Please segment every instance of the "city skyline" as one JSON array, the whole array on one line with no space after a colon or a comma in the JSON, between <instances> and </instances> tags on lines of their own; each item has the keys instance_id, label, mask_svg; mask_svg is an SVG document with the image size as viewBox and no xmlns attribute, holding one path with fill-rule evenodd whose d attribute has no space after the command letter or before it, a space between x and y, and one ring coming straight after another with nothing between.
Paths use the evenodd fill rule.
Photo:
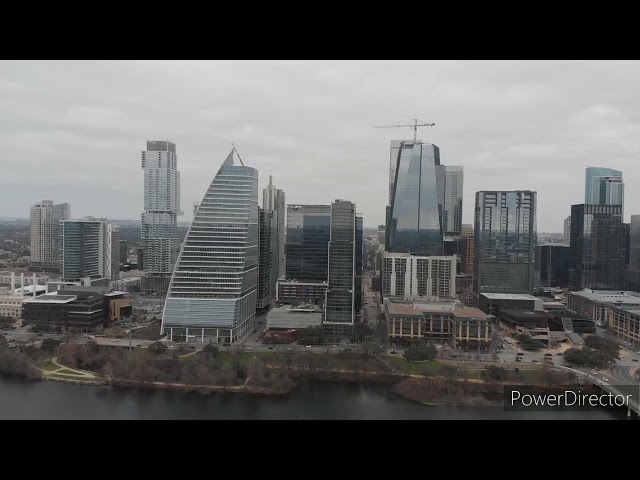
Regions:
<instances>
[{"instance_id":1,"label":"city skyline","mask_svg":"<svg viewBox=\"0 0 640 480\"><path fill-rule=\"evenodd\" d=\"M474 193L482 190L531 189L538 192L539 232L560 232L571 205L584 201L584 170L590 163L624 172L627 185L640 183L640 174L632 169L638 152L634 142L640 96L632 85L637 62L365 62L7 62L2 62L5 82L0 88L1 116L18 131L4 130L7 157L12 159L12 167L0 181L5 198L0 216L27 218L29 208L37 199L23 196L24 189L39 191L37 197L60 199L73 205L76 217L91 216L137 220L144 195L139 188L142 174L136 166L140 139L169 138L181 146L182 201L190 205L205 188L211 164L226 153L232 140L260 173L259 188L265 188L270 171L287 195L287 203L326 204L348 192L364 216L367 229L383 223L387 197L387 153L391 139L410 137L410 129L376 130L374 125L400 123L415 115L437 125L419 133L423 141L439 145L443 152L442 163L465 167L463 223L472 223ZM149 86L139 95L130 95L129 78L147 78ZM634 205L640 198L640 193L629 187L625 204ZM193 78L206 78L212 82L196 82L188 89L176 87ZM634 212L627 208L624 213L626 223ZM190 222L190 211L178 221ZM593 158L607 158L606 162L593 162Z\"/></svg>"}]
</instances>

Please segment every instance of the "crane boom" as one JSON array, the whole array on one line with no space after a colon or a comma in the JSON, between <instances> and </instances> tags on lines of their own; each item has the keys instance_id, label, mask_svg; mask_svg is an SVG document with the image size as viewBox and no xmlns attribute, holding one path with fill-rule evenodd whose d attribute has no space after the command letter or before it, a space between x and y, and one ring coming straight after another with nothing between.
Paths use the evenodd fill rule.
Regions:
<instances>
[{"instance_id":1,"label":"crane boom","mask_svg":"<svg viewBox=\"0 0 640 480\"><path fill-rule=\"evenodd\" d=\"M414 123L413 124L405 125L395 125L377 126L373 128L413 128L414 132L414 142L418 141L417 140L417 127L426 126L432 127L435 126L435 123L418 123L418 119L414 119Z\"/></svg>"}]
</instances>

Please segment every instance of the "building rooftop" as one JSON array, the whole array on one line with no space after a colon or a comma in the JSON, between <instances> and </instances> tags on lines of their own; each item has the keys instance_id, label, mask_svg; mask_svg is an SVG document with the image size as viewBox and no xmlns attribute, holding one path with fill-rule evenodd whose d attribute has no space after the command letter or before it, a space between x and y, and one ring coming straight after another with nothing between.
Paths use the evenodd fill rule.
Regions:
<instances>
[{"instance_id":1,"label":"building rooftop","mask_svg":"<svg viewBox=\"0 0 640 480\"><path fill-rule=\"evenodd\" d=\"M406 305L390 304L389 307L389 313L393 315L407 315L422 316L422 311L412 307Z\"/></svg>"},{"instance_id":2,"label":"building rooftop","mask_svg":"<svg viewBox=\"0 0 640 480\"><path fill-rule=\"evenodd\" d=\"M640 308L634 308L616 307L618 311L619 310L628 313L638 316L640 316ZM1 298L0 296L0 302L1 300L2 296Z\"/></svg>"},{"instance_id":3,"label":"building rooftop","mask_svg":"<svg viewBox=\"0 0 640 480\"><path fill-rule=\"evenodd\" d=\"M492 300L528 300L533 301L540 300L535 297L531 295L527 294L516 294L494 293L481 293L480 295Z\"/></svg>"},{"instance_id":4,"label":"building rooftop","mask_svg":"<svg viewBox=\"0 0 640 480\"><path fill-rule=\"evenodd\" d=\"M525 320L529 320L542 317L547 318L549 317L543 312L536 312L528 310L506 309L500 311L500 315L504 314L513 318L518 319Z\"/></svg>"},{"instance_id":5,"label":"building rooftop","mask_svg":"<svg viewBox=\"0 0 640 480\"><path fill-rule=\"evenodd\" d=\"M108 293L112 290L111 287L99 286L90 286L68 285L62 285L59 291L79 292L88 293L98 293L104 295Z\"/></svg>"},{"instance_id":6,"label":"building rooftop","mask_svg":"<svg viewBox=\"0 0 640 480\"><path fill-rule=\"evenodd\" d=\"M607 290L599 290L585 289L580 291L571 292L572 295L579 296L589 300L604 303L612 303L627 304L640 305L640 293L631 291Z\"/></svg>"},{"instance_id":7,"label":"building rooftop","mask_svg":"<svg viewBox=\"0 0 640 480\"><path fill-rule=\"evenodd\" d=\"M313 326L321 326L322 322L322 313L316 312L289 311L287 306L282 306L271 309L267 315L267 328L272 329L302 329Z\"/></svg>"},{"instance_id":8,"label":"building rooftop","mask_svg":"<svg viewBox=\"0 0 640 480\"><path fill-rule=\"evenodd\" d=\"M69 303L78 299L76 295L59 295L55 293L51 294L47 294L25 300L23 303L43 303L62 304Z\"/></svg>"},{"instance_id":9,"label":"building rooftop","mask_svg":"<svg viewBox=\"0 0 640 480\"><path fill-rule=\"evenodd\" d=\"M472 318L487 319L491 317L488 315L479 309L474 307L466 307L453 310L453 315L458 318Z\"/></svg>"},{"instance_id":10,"label":"building rooftop","mask_svg":"<svg viewBox=\"0 0 640 480\"><path fill-rule=\"evenodd\" d=\"M32 295L33 293L33 285L27 285L29 286L25 286L22 288L17 288L15 289L16 295ZM44 285L36 285L36 293L41 292L46 292L48 288Z\"/></svg>"}]
</instances>

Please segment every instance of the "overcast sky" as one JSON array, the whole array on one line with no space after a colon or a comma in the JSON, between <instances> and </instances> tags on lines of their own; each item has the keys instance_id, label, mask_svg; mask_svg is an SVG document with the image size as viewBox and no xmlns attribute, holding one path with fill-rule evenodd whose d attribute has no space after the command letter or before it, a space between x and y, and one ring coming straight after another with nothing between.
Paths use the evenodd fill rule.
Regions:
<instances>
[{"instance_id":1,"label":"overcast sky","mask_svg":"<svg viewBox=\"0 0 640 480\"><path fill-rule=\"evenodd\" d=\"M404 123L415 117L437 126L423 129L418 138L440 146L442 164L464 166L464 223L472 223L475 191L526 189L538 191L538 231L559 232L572 204L584 202L584 167L599 166L623 170L626 186L625 215L640 213L640 170L637 166L640 155L640 62L634 61L234 61L4 61L0 63L0 216L28 217L30 205L42 199L71 203L72 218L89 215L119 219L139 219L142 210L143 176L139 159L148 139L168 139L176 144L181 179L183 222L191 219L193 201L199 201L234 142L245 164L259 169L261 190L272 173L276 187L284 189L287 203L327 204L338 197L354 201L368 228L383 223L388 194L389 140L413 137L410 128L377 129L373 126Z\"/></svg>"}]
</instances>

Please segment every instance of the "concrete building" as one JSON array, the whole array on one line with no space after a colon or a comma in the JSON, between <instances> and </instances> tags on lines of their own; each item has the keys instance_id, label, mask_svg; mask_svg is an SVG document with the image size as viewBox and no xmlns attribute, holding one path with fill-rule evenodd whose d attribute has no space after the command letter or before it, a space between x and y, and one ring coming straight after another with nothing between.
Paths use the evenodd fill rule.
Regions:
<instances>
[{"instance_id":1,"label":"concrete building","mask_svg":"<svg viewBox=\"0 0 640 480\"><path fill-rule=\"evenodd\" d=\"M28 298L32 298L22 295L0 295L0 316L7 317L12 317L17 320L22 318L22 303Z\"/></svg>"},{"instance_id":2,"label":"concrete building","mask_svg":"<svg viewBox=\"0 0 640 480\"><path fill-rule=\"evenodd\" d=\"M596 334L596 325L594 321L580 314L564 309L566 310L551 310L546 312L549 319L548 323L550 331L563 331L569 334Z\"/></svg>"},{"instance_id":3,"label":"concrete building","mask_svg":"<svg viewBox=\"0 0 640 480\"><path fill-rule=\"evenodd\" d=\"M595 289L613 290L623 288L625 270L624 261L622 210L620 205L581 204L572 206L570 262L569 269L569 286L570 290Z\"/></svg>"},{"instance_id":4,"label":"concrete building","mask_svg":"<svg viewBox=\"0 0 640 480\"><path fill-rule=\"evenodd\" d=\"M533 339L543 341L548 347L549 343L549 317L546 313L527 310L515 310L505 309L500 311L498 318L500 322L511 335L525 334L530 335Z\"/></svg>"},{"instance_id":5,"label":"concrete building","mask_svg":"<svg viewBox=\"0 0 640 480\"><path fill-rule=\"evenodd\" d=\"M171 339L192 342L232 343L250 328L255 318L257 297L259 228L258 207L258 171L254 168L245 166L241 159L238 166L234 161L235 148L229 154L216 174L205 194L183 242L167 293L161 328Z\"/></svg>"},{"instance_id":6,"label":"concrete building","mask_svg":"<svg viewBox=\"0 0 640 480\"><path fill-rule=\"evenodd\" d=\"M614 335L625 342L629 342L636 348L640 347L640 307L611 306L608 311L608 326Z\"/></svg>"},{"instance_id":7,"label":"concrete building","mask_svg":"<svg viewBox=\"0 0 640 480\"><path fill-rule=\"evenodd\" d=\"M583 289L585 290L574 292L569 292L567 296L567 309L594 321L600 325L605 325L609 318L609 310L612 306L628 308L635 307L640 308L640 293L629 291L603 290Z\"/></svg>"},{"instance_id":8,"label":"concrete building","mask_svg":"<svg viewBox=\"0 0 640 480\"><path fill-rule=\"evenodd\" d=\"M108 287L93 287L71 286L58 291L37 297L26 299L23 303L23 323L39 327L52 332L66 332L81 333L98 332L111 323L112 319L120 319L131 314L131 306L126 293L113 291Z\"/></svg>"},{"instance_id":9,"label":"concrete building","mask_svg":"<svg viewBox=\"0 0 640 480\"><path fill-rule=\"evenodd\" d=\"M297 330L303 330L309 327L321 327L323 314L321 310L314 305L301 305L296 307L290 306L278 306L269 311L267 315L266 326L268 330Z\"/></svg>"},{"instance_id":10,"label":"concrete building","mask_svg":"<svg viewBox=\"0 0 640 480\"><path fill-rule=\"evenodd\" d=\"M383 256L381 277L382 287L382 294L386 298L416 299L420 298L437 299L454 299L456 294L456 256L419 256L406 253L391 253L385 252Z\"/></svg>"},{"instance_id":11,"label":"concrete building","mask_svg":"<svg viewBox=\"0 0 640 480\"><path fill-rule=\"evenodd\" d=\"M476 250L474 274L474 293L477 299L480 293L532 294L535 284L535 249L537 241L536 224L536 192L528 191L482 191L476 193L475 218L475 244Z\"/></svg>"},{"instance_id":12,"label":"concrete building","mask_svg":"<svg viewBox=\"0 0 640 480\"><path fill-rule=\"evenodd\" d=\"M490 342L493 323L493 317L485 314L477 308L465 307L456 301L442 302L405 302L401 304L395 303L385 300L384 309L389 337L389 341L393 344L407 345L412 343L425 341L432 343L459 345L460 343L469 345L478 344L486 346L486 342Z\"/></svg>"},{"instance_id":13,"label":"concrete building","mask_svg":"<svg viewBox=\"0 0 640 480\"><path fill-rule=\"evenodd\" d=\"M30 212L31 236L31 265L36 268L41 268L56 271L60 268L59 222L70 218L70 207L68 203L56 204L49 200L44 200L32 206Z\"/></svg>"},{"instance_id":14,"label":"concrete building","mask_svg":"<svg viewBox=\"0 0 640 480\"><path fill-rule=\"evenodd\" d=\"M563 242L565 246L570 246L571 230L571 215L569 215L569 216L565 218L564 223L563 238Z\"/></svg>"},{"instance_id":15,"label":"concrete building","mask_svg":"<svg viewBox=\"0 0 640 480\"><path fill-rule=\"evenodd\" d=\"M467 237L461 239L461 272L468 275L473 275L474 271L475 259L475 237Z\"/></svg>"},{"instance_id":16,"label":"concrete building","mask_svg":"<svg viewBox=\"0 0 640 480\"><path fill-rule=\"evenodd\" d=\"M127 240L120 239L119 242L119 263L122 264L127 264L128 262L128 244Z\"/></svg>"},{"instance_id":17,"label":"concrete building","mask_svg":"<svg viewBox=\"0 0 640 480\"><path fill-rule=\"evenodd\" d=\"M169 277L173 270L180 247L180 240L177 233L177 216L183 214L180 210L180 174L177 168L176 145L168 141L147 141L147 150L142 152L141 166L144 172L144 211L141 218L142 222L141 236L144 247L143 269L148 275Z\"/></svg>"},{"instance_id":18,"label":"concrete building","mask_svg":"<svg viewBox=\"0 0 640 480\"><path fill-rule=\"evenodd\" d=\"M331 231L328 249L329 258L328 281L325 304L325 319L323 325L323 331L327 336L337 337L352 336L355 319L355 280L356 258L356 208L354 203L343 200L337 200L332 203L331 210Z\"/></svg>"},{"instance_id":19,"label":"concrete building","mask_svg":"<svg viewBox=\"0 0 640 480\"><path fill-rule=\"evenodd\" d=\"M128 277L116 280L111 282L110 286L113 290L126 292L139 291L141 288L141 277L137 276Z\"/></svg>"},{"instance_id":20,"label":"concrete building","mask_svg":"<svg viewBox=\"0 0 640 480\"><path fill-rule=\"evenodd\" d=\"M516 310L543 311L543 300L528 294L510 294L488 293L482 293L479 298L479 308L485 313L499 317L501 310Z\"/></svg>"},{"instance_id":21,"label":"concrete building","mask_svg":"<svg viewBox=\"0 0 640 480\"><path fill-rule=\"evenodd\" d=\"M474 224L464 224L462 225L461 236L463 238L475 238L474 228Z\"/></svg>"},{"instance_id":22,"label":"concrete building","mask_svg":"<svg viewBox=\"0 0 640 480\"><path fill-rule=\"evenodd\" d=\"M273 256L273 274L275 278L271 281L274 286L276 281L284 277L286 270L285 245L285 191L276 188L273 184L272 177L273 176L269 175L269 184L263 191L263 209L272 214L274 224L275 246L275 250Z\"/></svg>"},{"instance_id":23,"label":"concrete building","mask_svg":"<svg viewBox=\"0 0 640 480\"><path fill-rule=\"evenodd\" d=\"M104 276L112 280L116 280L119 278L120 266L120 226L113 224L106 224L106 250L105 269Z\"/></svg>"},{"instance_id":24,"label":"concrete building","mask_svg":"<svg viewBox=\"0 0 640 480\"><path fill-rule=\"evenodd\" d=\"M302 303L311 303L324 307L326 292L328 286L327 282L302 282L294 280L280 280L277 284L277 291L276 302L283 304L291 304L296 305Z\"/></svg>"}]
</instances>

